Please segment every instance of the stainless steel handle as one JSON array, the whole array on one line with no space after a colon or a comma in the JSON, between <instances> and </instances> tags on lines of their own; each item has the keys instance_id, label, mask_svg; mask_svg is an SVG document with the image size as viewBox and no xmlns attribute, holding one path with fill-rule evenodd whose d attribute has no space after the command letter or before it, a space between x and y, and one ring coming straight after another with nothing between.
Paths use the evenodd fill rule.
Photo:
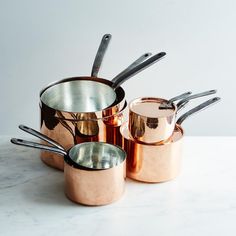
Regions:
<instances>
[{"instance_id":1,"label":"stainless steel handle","mask_svg":"<svg viewBox=\"0 0 236 236\"><path fill-rule=\"evenodd\" d=\"M172 109L173 107L173 102L174 102L181 99L185 98L192 94L192 93L193 92L189 91L187 92L186 92L177 96L174 97L170 99L165 103L165 102L161 104L160 103L159 109Z\"/></svg>"},{"instance_id":2,"label":"stainless steel handle","mask_svg":"<svg viewBox=\"0 0 236 236\"><path fill-rule=\"evenodd\" d=\"M211 99L210 99L203 103L202 103L194 108L190 110L184 114L178 119L176 123L180 125L181 125L184 120L192 115L209 107L209 106L214 104L220 100L220 98L219 97L215 97Z\"/></svg>"},{"instance_id":3,"label":"stainless steel handle","mask_svg":"<svg viewBox=\"0 0 236 236\"><path fill-rule=\"evenodd\" d=\"M189 92L186 92L177 96L174 97L168 100L170 101L167 102L172 103L175 101L186 98L187 97L193 93L191 91L187 91Z\"/></svg>"},{"instance_id":4,"label":"stainless steel handle","mask_svg":"<svg viewBox=\"0 0 236 236\"><path fill-rule=\"evenodd\" d=\"M127 73L127 72L139 64L144 61L153 54L150 53L146 53L142 55L136 60L125 69L121 72L115 77L111 80L114 84L115 83L117 82L118 79L119 81L120 77Z\"/></svg>"},{"instance_id":5,"label":"stainless steel handle","mask_svg":"<svg viewBox=\"0 0 236 236\"><path fill-rule=\"evenodd\" d=\"M12 138L11 141L13 144L29 147L43 150L56 153L65 156L63 155L67 155L67 152L63 150L59 149L58 148L45 145L44 145L37 143L33 142L20 139Z\"/></svg>"},{"instance_id":6,"label":"stainless steel handle","mask_svg":"<svg viewBox=\"0 0 236 236\"><path fill-rule=\"evenodd\" d=\"M105 54L112 36L111 34L105 34L102 39L96 55L93 65L91 75L93 77L97 77L99 71Z\"/></svg>"},{"instance_id":7,"label":"stainless steel handle","mask_svg":"<svg viewBox=\"0 0 236 236\"><path fill-rule=\"evenodd\" d=\"M189 96L186 98L177 103L177 107L182 106L180 105L186 101L189 101L193 99L198 98L205 96L211 95L216 93L218 91L216 90L210 90L196 94L192 94L194 95Z\"/></svg>"},{"instance_id":8,"label":"stainless steel handle","mask_svg":"<svg viewBox=\"0 0 236 236\"><path fill-rule=\"evenodd\" d=\"M60 145L60 144L39 132L31 128L24 125L19 125L19 128L24 131L34 136L39 138L40 139L45 141L59 149L63 150L64 151L65 151L64 147Z\"/></svg>"},{"instance_id":9,"label":"stainless steel handle","mask_svg":"<svg viewBox=\"0 0 236 236\"><path fill-rule=\"evenodd\" d=\"M178 107L177 108L176 114L178 114L184 107L185 109L185 106L190 102L188 100L184 102Z\"/></svg>"},{"instance_id":10,"label":"stainless steel handle","mask_svg":"<svg viewBox=\"0 0 236 236\"><path fill-rule=\"evenodd\" d=\"M121 76L115 83L114 82L112 86L115 90L118 87L127 80L143 70L155 63L164 57L167 54L164 52L160 52L162 53L159 53L146 60L130 70L126 73Z\"/></svg>"}]
</instances>

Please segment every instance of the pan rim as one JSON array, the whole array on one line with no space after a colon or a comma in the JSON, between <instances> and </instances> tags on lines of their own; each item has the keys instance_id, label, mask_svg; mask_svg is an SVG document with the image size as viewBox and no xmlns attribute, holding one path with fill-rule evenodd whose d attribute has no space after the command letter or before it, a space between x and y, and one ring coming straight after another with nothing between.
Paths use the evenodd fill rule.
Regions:
<instances>
[{"instance_id":1,"label":"pan rim","mask_svg":"<svg viewBox=\"0 0 236 236\"><path fill-rule=\"evenodd\" d=\"M87 171L104 171L109 170L113 168L119 167L121 165L125 162L127 157L127 153L119 146L117 145L104 142L82 142L84 143L77 144L75 145L67 151L67 155L64 158L64 160L67 164L76 169ZM79 148L82 146L86 145L90 145L93 144L97 144L102 145L109 146L113 148L119 149L123 155L121 162L120 162L116 165L112 166L108 168L92 168L76 163L70 156L70 152L75 148Z\"/></svg>"},{"instance_id":2,"label":"pan rim","mask_svg":"<svg viewBox=\"0 0 236 236\"><path fill-rule=\"evenodd\" d=\"M114 109L115 111L116 112L111 115L117 114L122 110L126 101L125 100L125 93L124 89L120 86L115 91L116 95L116 99L113 104L112 104L108 107L100 111L94 112L69 112L55 109L50 107L42 101L41 97L44 92L49 88L57 84L71 81L80 80L87 80L91 81L91 80L103 83L109 86L113 85L112 81L110 81L106 79L98 77L84 76L77 76L75 77L71 77L62 79L51 83L46 86L40 91L39 96L40 98L39 105L42 110L45 108L51 112L56 114L57 111L67 114L73 114L71 115L82 114L86 116L89 114L93 113L95 113L98 119L103 119L104 117L103 113L109 112L110 111ZM75 119L71 118L66 118L64 119L57 116L55 116L59 119L61 119L71 121L75 121Z\"/></svg>"},{"instance_id":3,"label":"pan rim","mask_svg":"<svg viewBox=\"0 0 236 236\"><path fill-rule=\"evenodd\" d=\"M144 115L137 112L133 110L133 106L136 104L138 104L150 102L157 103L164 102L168 102L168 100L163 98L155 97L139 97L134 99L129 102L129 111L135 114L145 120L148 118L162 118L169 117L175 115L177 110L177 106L173 103L173 108L175 109L171 109L172 111L173 112L169 115L165 116L166 115L150 116Z\"/></svg>"}]
</instances>

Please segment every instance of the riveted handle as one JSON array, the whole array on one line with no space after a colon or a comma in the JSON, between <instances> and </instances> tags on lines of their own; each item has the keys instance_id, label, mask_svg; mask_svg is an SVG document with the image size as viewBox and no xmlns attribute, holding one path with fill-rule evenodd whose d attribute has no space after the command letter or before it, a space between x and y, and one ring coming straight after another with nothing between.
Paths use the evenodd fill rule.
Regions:
<instances>
[{"instance_id":1,"label":"riveted handle","mask_svg":"<svg viewBox=\"0 0 236 236\"><path fill-rule=\"evenodd\" d=\"M172 109L173 107L173 102L174 102L187 97L193 93L191 91L187 91L189 92L186 92L177 96L174 97L168 100L168 101L161 104L160 103L159 109Z\"/></svg>"}]
</instances>

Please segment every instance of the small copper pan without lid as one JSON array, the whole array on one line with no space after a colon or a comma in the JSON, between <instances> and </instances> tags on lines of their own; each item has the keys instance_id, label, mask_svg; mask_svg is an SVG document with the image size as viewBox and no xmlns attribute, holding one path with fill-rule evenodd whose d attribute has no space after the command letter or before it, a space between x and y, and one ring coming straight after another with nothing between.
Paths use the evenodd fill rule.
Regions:
<instances>
[{"instance_id":1,"label":"small copper pan without lid","mask_svg":"<svg viewBox=\"0 0 236 236\"><path fill-rule=\"evenodd\" d=\"M128 124L126 123L121 126L120 131L122 135L122 148L126 151L127 155L127 177L140 181L154 183L158 182L162 182L170 180L174 178L179 174L181 165L182 153L182 145L184 132L181 126L182 122L188 117L205 108L215 103L221 99L217 97L205 102L187 112L180 117L177 121L174 127L174 130L170 138L166 141L162 143L146 144L132 138L128 128Z\"/></svg>"},{"instance_id":2,"label":"small copper pan without lid","mask_svg":"<svg viewBox=\"0 0 236 236\"><path fill-rule=\"evenodd\" d=\"M19 128L47 142L54 146L49 146L19 139L12 138L11 142L15 144L30 147L41 149L63 155L65 167L64 171L65 185L65 195L71 200L75 202L87 205L103 205L111 203L119 199L123 194L125 187L125 182L126 172L125 168L126 158L126 154L120 147L102 142L89 142L75 145L70 150L66 151L60 144L40 133L28 127L21 125Z\"/></svg>"},{"instance_id":3,"label":"small copper pan without lid","mask_svg":"<svg viewBox=\"0 0 236 236\"><path fill-rule=\"evenodd\" d=\"M162 142L167 139L172 135L175 125L177 112L184 107L184 106L189 100L201 97L210 95L216 93L216 89L207 91L192 95L191 92L187 92L169 100L163 99L164 98L149 97L137 98L130 102L129 107L129 123L128 125L130 133L133 139L137 140L144 143L153 143ZM183 99L177 105L173 103L182 97Z\"/></svg>"}]
</instances>

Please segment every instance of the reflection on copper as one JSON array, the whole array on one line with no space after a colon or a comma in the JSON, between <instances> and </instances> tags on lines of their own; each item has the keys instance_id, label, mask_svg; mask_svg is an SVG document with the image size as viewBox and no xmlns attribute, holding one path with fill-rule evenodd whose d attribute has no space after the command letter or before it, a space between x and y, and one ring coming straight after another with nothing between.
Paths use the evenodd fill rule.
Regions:
<instances>
[{"instance_id":1,"label":"reflection on copper","mask_svg":"<svg viewBox=\"0 0 236 236\"><path fill-rule=\"evenodd\" d=\"M130 102L129 107L129 125L130 135L136 140L140 141L144 143L152 143L161 142L169 138L174 130L175 122L176 107L169 109L159 109L160 104L168 102L167 100L159 98L151 98L147 97L145 98L139 98L134 100Z\"/></svg>"},{"instance_id":2,"label":"reflection on copper","mask_svg":"<svg viewBox=\"0 0 236 236\"><path fill-rule=\"evenodd\" d=\"M99 205L105 205L113 202L117 200L122 196L125 189L126 166L124 162L114 167L108 169L96 171L77 169L65 163L64 175L65 179L65 193L68 198L73 201L81 204L94 206Z\"/></svg>"},{"instance_id":3,"label":"reflection on copper","mask_svg":"<svg viewBox=\"0 0 236 236\"><path fill-rule=\"evenodd\" d=\"M57 84L66 82L82 80L86 80L98 82L103 83L107 85L112 86L113 83L111 81L96 77L83 76L79 77L75 77L63 79L59 81L54 82L48 85L48 86L41 90L40 95L40 104L41 112L45 114L51 113L49 114L50 120L50 122L52 122L51 117L53 116L56 118L60 118L61 114L65 119L73 121L77 116L77 119L79 115L84 115L85 119L87 119L86 117L90 114L95 114L98 120L104 117L110 116L117 113L122 110L125 104L125 94L124 90L120 87L116 88L115 92L117 97L114 103L106 109L100 111L92 112L86 113L88 112L72 112L60 111L60 115L58 115L57 110L54 109L48 106L42 102L41 97L44 92L48 89Z\"/></svg>"},{"instance_id":4,"label":"reflection on copper","mask_svg":"<svg viewBox=\"0 0 236 236\"><path fill-rule=\"evenodd\" d=\"M57 120L57 125L52 128L54 129L49 129L45 122L44 117L41 117L41 127L40 131L44 134L53 139L59 143L67 150L76 144L86 142L95 141L99 141L117 145L121 145L121 135L119 131L120 126L124 121L124 113L128 103L125 102L123 109L116 114L98 119L94 119L86 120L77 120L78 116L74 116L70 114L70 118L71 119L67 120L63 113L57 112L55 114L51 114L47 116L47 122ZM64 169L64 166L62 158L61 159L59 155L42 151L41 154L41 158L43 162L52 167L62 170ZM83 116L80 117L84 118Z\"/></svg>"},{"instance_id":5,"label":"reflection on copper","mask_svg":"<svg viewBox=\"0 0 236 236\"><path fill-rule=\"evenodd\" d=\"M122 148L126 151L127 155L127 177L140 181L147 182L162 182L170 180L176 177L180 170L182 154L182 142L183 132L182 128L178 125L175 126L175 130L172 135L170 139L166 142L153 144L145 144L133 139L130 135L128 128L128 124L126 123L121 126L120 131L122 135Z\"/></svg>"}]
</instances>

